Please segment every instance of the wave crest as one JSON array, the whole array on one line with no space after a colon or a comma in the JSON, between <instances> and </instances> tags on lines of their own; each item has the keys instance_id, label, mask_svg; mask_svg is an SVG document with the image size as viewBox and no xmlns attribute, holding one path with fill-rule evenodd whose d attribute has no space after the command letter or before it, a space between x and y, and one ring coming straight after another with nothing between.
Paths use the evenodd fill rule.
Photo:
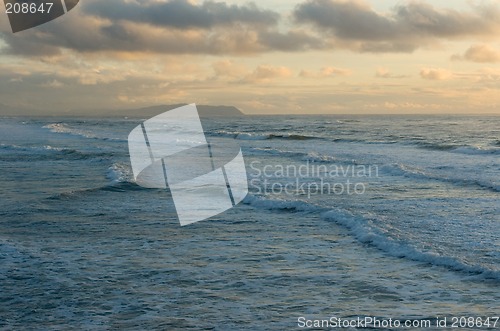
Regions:
<instances>
[{"instance_id":1,"label":"wave crest","mask_svg":"<svg viewBox=\"0 0 500 331\"><path fill-rule=\"evenodd\" d=\"M329 209L299 200L287 200L269 199L262 197L249 194L242 202L257 208L272 210L281 210L291 212L312 212L321 213L321 218L327 221L332 221L350 231L351 235L359 241L365 244L371 245L391 256L399 258L404 258L415 261L443 267L456 271L462 272L475 275L485 279L500 280L500 271L496 270L492 270L482 266L476 265L469 265L455 258L430 252L422 252L402 242L389 237L379 230L368 224L367 220L361 216L357 216L346 210L336 209Z\"/></svg>"},{"instance_id":2,"label":"wave crest","mask_svg":"<svg viewBox=\"0 0 500 331\"><path fill-rule=\"evenodd\" d=\"M125 140L115 138L99 136L92 132L91 131L73 128L64 123L51 123L53 124L48 124L42 127L48 129L53 133L68 134L82 137L90 139L108 140L115 141L123 141Z\"/></svg>"},{"instance_id":3,"label":"wave crest","mask_svg":"<svg viewBox=\"0 0 500 331\"><path fill-rule=\"evenodd\" d=\"M223 137L228 137L239 140L267 140L276 139L293 140L297 140L302 141L300 140L322 139L321 137L304 135L298 134L279 134L255 133L241 132L217 131L211 135Z\"/></svg>"},{"instance_id":4,"label":"wave crest","mask_svg":"<svg viewBox=\"0 0 500 331\"><path fill-rule=\"evenodd\" d=\"M451 176L447 176L443 174L439 174L431 173L425 170L416 167L412 167L407 165L397 163L399 164L386 165L382 167L382 170L390 174L398 176L403 176L418 179L430 180L434 180L448 183L456 185L467 186L474 186L480 188L489 190L495 192L500 192L500 186L496 183L478 179L466 178L455 177Z\"/></svg>"}]
</instances>

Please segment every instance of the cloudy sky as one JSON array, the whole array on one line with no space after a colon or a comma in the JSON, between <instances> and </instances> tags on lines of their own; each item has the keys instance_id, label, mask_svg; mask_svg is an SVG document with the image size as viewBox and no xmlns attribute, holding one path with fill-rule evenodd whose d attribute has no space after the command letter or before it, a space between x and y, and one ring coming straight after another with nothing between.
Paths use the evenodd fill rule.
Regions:
<instances>
[{"instance_id":1,"label":"cloudy sky","mask_svg":"<svg viewBox=\"0 0 500 331\"><path fill-rule=\"evenodd\" d=\"M12 34L6 14L0 14L0 104L13 108L33 109L33 113L71 112L78 114L95 109L129 109L161 104L188 103L234 105L248 113L500 113L500 2L463 0L437 1L345 0L273 0L249 2L230 0L205 1L183 0L80 0L80 5L63 17L33 29Z\"/></svg>"}]
</instances>

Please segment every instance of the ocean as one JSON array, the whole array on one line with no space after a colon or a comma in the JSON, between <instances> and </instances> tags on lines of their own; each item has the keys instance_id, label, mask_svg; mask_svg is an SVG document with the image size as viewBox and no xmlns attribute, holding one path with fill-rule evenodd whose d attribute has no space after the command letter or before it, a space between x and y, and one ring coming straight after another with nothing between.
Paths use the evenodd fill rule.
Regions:
<instances>
[{"instance_id":1,"label":"ocean","mask_svg":"<svg viewBox=\"0 0 500 331\"><path fill-rule=\"evenodd\" d=\"M111 329L214 330L283 330L308 329L302 321L367 317L416 322L446 317L449 328L454 317L485 318L500 315L500 116L361 116L333 115L329 116L250 116L207 119L206 136L215 141L237 141L242 149L248 174L249 194L241 204L206 221L180 227L169 191L143 188L134 183L127 146L127 134L145 119L135 118L27 118L3 117L0 122L0 330L107 330Z\"/></svg>"}]
</instances>

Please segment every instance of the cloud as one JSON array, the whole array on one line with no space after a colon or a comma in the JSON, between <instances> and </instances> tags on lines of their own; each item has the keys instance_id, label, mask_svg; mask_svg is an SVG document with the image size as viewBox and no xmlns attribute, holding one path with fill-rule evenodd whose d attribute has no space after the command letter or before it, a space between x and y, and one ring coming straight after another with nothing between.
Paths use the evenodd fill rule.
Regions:
<instances>
[{"instance_id":1,"label":"cloud","mask_svg":"<svg viewBox=\"0 0 500 331\"><path fill-rule=\"evenodd\" d=\"M453 73L445 69L437 68L422 68L420 72L420 76L424 79L431 80L447 80L452 78L453 77Z\"/></svg>"},{"instance_id":2,"label":"cloud","mask_svg":"<svg viewBox=\"0 0 500 331\"><path fill-rule=\"evenodd\" d=\"M234 79L243 77L249 74L249 70L244 66L240 64L237 64L232 61L228 60L222 60L212 64L212 67L215 73L215 78L220 78L225 77Z\"/></svg>"},{"instance_id":3,"label":"cloud","mask_svg":"<svg viewBox=\"0 0 500 331\"><path fill-rule=\"evenodd\" d=\"M55 56L66 50L89 53L102 52L122 52L174 54L254 54L274 49L273 43L285 50L301 50L319 43L304 32L290 31L279 33L277 25L280 18L279 14L270 10L261 9L255 5L230 5L223 2L206 1L198 5L186 0L158 1L148 1L108 0L104 1L88 0L69 14L57 20L20 34L13 34L5 28L0 33L0 38L8 45L0 51L10 54L30 56Z\"/></svg>"},{"instance_id":4,"label":"cloud","mask_svg":"<svg viewBox=\"0 0 500 331\"><path fill-rule=\"evenodd\" d=\"M56 79L52 79L54 80L48 81L42 84L43 87L52 88L61 88L65 85L64 84Z\"/></svg>"},{"instance_id":5,"label":"cloud","mask_svg":"<svg viewBox=\"0 0 500 331\"><path fill-rule=\"evenodd\" d=\"M343 0L309 0L297 6L293 14L295 21L299 23L311 25L323 34L335 39L337 43L359 51L378 52L410 52L416 49L436 42L441 39L449 40L471 36L487 35L492 36L500 31L500 14L496 5L476 7L470 12L463 12L451 9L438 9L426 3L414 1L396 6L390 13L377 13L367 2L360 0L347 1Z\"/></svg>"},{"instance_id":6,"label":"cloud","mask_svg":"<svg viewBox=\"0 0 500 331\"><path fill-rule=\"evenodd\" d=\"M155 1L135 0L88 0L75 8L71 13L51 22L19 34L12 34L6 26L0 25L0 39L7 44L0 49L3 53L27 56L56 56L69 50L74 52L119 54L130 53L236 55L251 55L276 51L293 52L312 50L326 50L347 49L359 52L411 52L419 48L426 48L446 40L460 40L470 37L483 36L496 37L500 31L500 11L495 4L472 7L468 12L449 9L438 9L426 3L411 1L397 6L387 13L377 12L364 0L309 0L299 3L293 11L289 21L287 13L281 13L252 4L232 4L210 0L197 2L186 0Z\"/></svg>"},{"instance_id":7,"label":"cloud","mask_svg":"<svg viewBox=\"0 0 500 331\"><path fill-rule=\"evenodd\" d=\"M493 63L500 62L500 51L497 50L488 45L482 44L474 45L467 49L463 55L459 55L457 54L452 56L451 60L465 60L473 62L482 63Z\"/></svg>"},{"instance_id":8,"label":"cloud","mask_svg":"<svg viewBox=\"0 0 500 331\"><path fill-rule=\"evenodd\" d=\"M408 76L404 75L395 75L387 70L388 69L380 67L378 68L377 69L375 75L376 78L393 79L398 79L405 78Z\"/></svg>"},{"instance_id":9,"label":"cloud","mask_svg":"<svg viewBox=\"0 0 500 331\"><path fill-rule=\"evenodd\" d=\"M259 31L259 42L266 50L289 51L302 51L312 49L326 49L330 48L329 42L320 36L314 36L307 32L302 30L293 30L285 32L281 32L272 30Z\"/></svg>"},{"instance_id":10,"label":"cloud","mask_svg":"<svg viewBox=\"0 0 500 331\"><path fill-rule=\"evenodd\" d=\"M292 76L292 72L289 68L282 66L278 66L260 65L250 74L243 78L242 83L265 83L275 79L286 78Z\"/></svg>"},{"instance_id":11,"label":"cloud","mask_svg":"<svg viewBox=\"0 0 500 331\"><path fill-rule=\"evenodd\" d=\"M13 34L6 29L0 32L0 38L6 45L0 52L12 55L35 56L58 56L66 50L88 53L138 53L183 54L238 55L246 55L277 51L299 51L327 48L324 39L302 29L292 27L281 32L279 25L281 15L271 10L261 9L254 4L240 5L230 5L223 2L206 1L200 4L196 4L183 0L141 2L122 0L109 0L105 1L87 0L84 5L78 7L69 15L21 34Z\"/></svg>"},{"instance_id":12,"label":"cloud","mask_svg":"<svg viewBox=\"0 0 500 331\"><path fill-rule=\"evenodd\" d=\"M265 10L258 8L255 4L237 5L229 5L223 2L206 1L199 5L186 0L172 0L167 2L153 1L141 1L105 0L107 1L92 2L83 6L84 11L88 14L113 21L118 21L122 20L131 22L142 23L146 23L151 25L177 28L181 29L192 28L200 28L205 29L212 28L216 26L228 26L236 24L247 24L255 26L271 26L277 24L279 18L279 14L270 10Z\"/></svg>"},{"instance_id":13,"label":"cloud","mask_svg":"<svg viewBox=\"0 0 500 331\"><path fill-rule=\"evenodd\" d=\"M347 69L334 67L323 67L325 68L321 68L318 72L307 70L303 70L299 73L299 77L306 78L325 78L341 76L346 76L352 73L351 72L351 71Z\"/></svg>"},{"instance_id":14,"label":"cloud","mask_svg":"<svg viewBox=\"0 0 500 331\"><path fill-rule=\"evenodd\" d=\"M30 56L52 56L59 55L64 49L79 52L90 53L105 52L179 54L246 54L264 51L265 47L258 42L258 32L241 26L230 29L214 28L214 30L190 29L182 30L170 29L125 21L112 22L87 16L77 16L71 21L65 22L61 20L41 26L38 30L28 30L23 35L3 34L3 38L9 46L4 52L10 54Z\"/></svg>"},{"instance_id":15,"label":"cloud","mask_svg":"<svg viewBox=\"0 0 500 331\"><path fill-rule=\"evenodd\" d=\"M241 64L236 63L230 60L222 60L212 64L212 66L215 76L208 78L215 82L218 81L243 84L252 83L267 83L274 80L290 77L293 75L292 70L284 66L260 65L253 69Z\"/></svg>"}]
</instances>

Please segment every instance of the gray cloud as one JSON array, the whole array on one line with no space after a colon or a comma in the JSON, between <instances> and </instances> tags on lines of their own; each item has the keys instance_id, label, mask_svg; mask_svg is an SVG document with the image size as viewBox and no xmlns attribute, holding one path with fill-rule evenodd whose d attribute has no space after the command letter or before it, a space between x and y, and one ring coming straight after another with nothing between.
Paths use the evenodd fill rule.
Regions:
<instances>
[{"instance_id":1,"label":"gray cloud","mask_svg":"<svg viewBox=\"0 0 500 331\"><path fill-rule=\"evenodd\" d=\"M53 56L61 53L63 49L81 52L135 52L175 54L245 55L276 51L295 51L337 49L348 49L359 52L411 52L420 47L426 47L442 40L463 38L481 35L495 36L500 30L500 15L496 5L476 7L468 13L450 9L439 10L423 2L410 2L396 7L389 13L378 13L362 0L349 1L333 0L308 0L299 4L293 12L291 25L280 24L281 15L271 10L261 8L253 4L235 5L210 0L197 4L188 0L154 1L138 0L134 1L120 0L87 0L63 17L34 29L13 35L9 30L0 31L0 37L8 45L0 51L5 53L27 56Z\"/></svg>"},{"instance_id":2,"label":"gray cloud","mask_svg":"<svg viewBox=\"0 0 500 331\"><path fill-rule=\"evenodd\" d=\"M351 1L329 0L309 0L297 6L293 14L295 21L299 23L312 25L324 34L334 38L339 42L350 43L351 48L355 48L360 51L377 52L409 52L439 39L451 39L469 36L492 35L500 31L500 15L497 7L493 5L474 8L471 12L462 12L451 9L438 9L426 3L413 1L406 4L396 6L390 13L384 14L376 12L366 2L359 0Z\"/></svg>"},{"instance_id":3,"label":"gray cloud","mask_svg":"<svg viewBox=\"0 0 500 331\"><path fill-rule=\"evenodd\" d=\"M318 0L312 0L298 5L293 14L298 23L310 23L321 29L326 29L334 33L339 39L364 40L382 40L391 39L401 33L395 29L396 23L378 14L366 5L358 1L346 2L342 1Z\"/></svg>"},{"instance_id":4,"label":"gray cloud","mask_svg":"<svg viewBox=\"0 0 500 331\"><path fill-rule=\"evenodd\" d=\"M205 29L217 26L236 24L242 23L253 25L271 26L276 24L279 19L279 14L270 10L265 10L258 8L255 4L239 5L229 5L223 2L206 1L199 5L196 5L186 0L172 0L168 2L152 2L148 1L132 2L120 0L107 0L96 3L91 3L83 6L86 13L115 21L120 20L135 22L145 23L157 26L171 27L183 29L188 28L201 28Z\"/></svg>"},{"instance_id":5,"label":"gray cloud","mask_svg":"<svg viewBox=\"0 0 500 331\"><path fill-rule=\"evenodd\" d=\"M36 30L28 30L22 35L15 35L8 32L0 33L0 37L5 41L8 46L3 53L28 56L49 56L59 54L62 49L68 49L80 52L135 52L177 54L246 54L266 51L269 46L259 43L259 31L249 27L241 26L230 29L217 28L202 30L155 28L126 21L97 21L87 16L75 16L72 21L64 22L56 22L42 26Z\"/></svg>"},{"instance_id":6,"label":"gray cloud","mask_svg":"<svg viewBox=\"0 0 500 331\"><path fill-rule=\"evenodd\" d=\"M274 50L287 51L296 51L323 48L321 39L301 30L279 31L278 24L281 15L270 10L261 9L254 4L240 5L229 5L223 2L206 1L199 5L193 4L187 0L174 0L167 2L158 2L114 0L99 1L89 0L66 16L37 28L15 35L7 31L0 32L0 36L9 47L3 51L12 54L30 56L52 56L60 53L62 48L82 52L138 52L172 54L203 54L222 55L231 54L236 55L260 53Z\"/></svg>"},{"instance_id":7,"label":"gray cloud","mask_svg":"<svg viewBox=\"0 0 500 331\"><path fill-rule=\"evenodd\" d=\"M304 31L289 31L285 33L267 30L259 33L259 41L266 49L284 51L296 51L312 49L324 49L329 47L326 41L322 38L314 36Z\"/></svg>"}]
</instances>

